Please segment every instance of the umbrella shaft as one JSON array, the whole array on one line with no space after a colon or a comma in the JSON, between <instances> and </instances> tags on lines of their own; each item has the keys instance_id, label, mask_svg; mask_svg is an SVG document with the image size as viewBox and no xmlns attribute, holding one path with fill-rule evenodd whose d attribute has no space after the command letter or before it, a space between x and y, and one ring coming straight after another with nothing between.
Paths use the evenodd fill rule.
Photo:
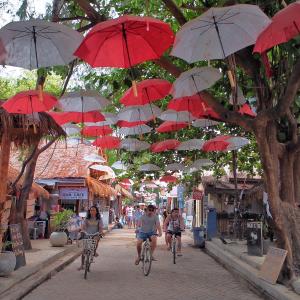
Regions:
<instances>
[{"instance_id":1,"label":"umbrella shaft","mask_svg":"<svg viewBox=\"0 0 300 300\"><path fill-rule=\"evenodd\" d=\"M218 37L221 47L224 57L225 58L226 56L223 45L220 34L218 24L216 21L215 16L213 16L214 24Z\"/></svg>"},{"instance_id":2,"label":"umbrella shaft","mask_svg":"<svg viewBox=\"0 0 300 300\"><path fill-rule=\"evenodd\" d=\"M33 38L35 50L35 54L36 60L37 70L39 67L38 59L37 48L37 42L36 35L35 26L33 26Z\"/></svg>"}]
</instances>

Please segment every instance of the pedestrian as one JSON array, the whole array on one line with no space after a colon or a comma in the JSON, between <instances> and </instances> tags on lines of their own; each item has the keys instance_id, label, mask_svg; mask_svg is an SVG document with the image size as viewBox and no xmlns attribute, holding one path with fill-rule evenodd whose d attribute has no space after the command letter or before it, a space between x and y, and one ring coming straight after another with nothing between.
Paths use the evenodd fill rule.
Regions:
<instances>
[{"instance_id":1,"label":"pedestrian","mask_svg":"<svg viewBox=\"0 0 300 300\"><path fill-rule=\"evenodd\" d=\"M137 205L133 215L133 222L134 228L136 228L138 223L138 222L142 216L143 215L143 211L141 209L139 205Z\"/></svg>"},{"instance_id":2,"label":"pedestrian","mask_svg":"<svg viewBox=\"0 0 300 300\"><path fill-rule=\"evenodd\" d=\"M127 220L127 224L129 229L131 229L132 225L133 217L134 209L130 204L127 208L126 212Z\"/></svg>"}]
</instances>

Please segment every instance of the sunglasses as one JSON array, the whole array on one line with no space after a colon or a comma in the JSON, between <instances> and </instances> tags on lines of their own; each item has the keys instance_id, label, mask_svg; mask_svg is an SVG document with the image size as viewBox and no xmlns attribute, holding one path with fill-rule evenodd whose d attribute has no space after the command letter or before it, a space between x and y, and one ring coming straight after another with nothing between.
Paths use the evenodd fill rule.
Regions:
<instances>
[{"instance_id":1,"label":"sunglasses","mask_svg":"<svg viewBox=\"0 0 300 300\"><path fill-rule=\"evenodd\" d=\"M148 209L149 212L154 212L154 210L152 209Z\"/></svg>"}]
</instances>

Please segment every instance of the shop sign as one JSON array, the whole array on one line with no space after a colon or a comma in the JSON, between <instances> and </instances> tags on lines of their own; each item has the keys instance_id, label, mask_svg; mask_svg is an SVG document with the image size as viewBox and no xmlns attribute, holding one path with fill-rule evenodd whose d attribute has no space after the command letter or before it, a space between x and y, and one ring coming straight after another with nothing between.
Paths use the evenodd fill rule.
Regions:
<instances>
[{"instance_id":1,"label":"shop sign","mask_svg":"<svg viewBox=\"0 0 300 300\"><path fill-rule=\"evenodd\" d=\"M194 190L192 194L192 199L197 200L201 200L203 196L203 192L199 190Z\"/></svg>"},{"instance_id":2,"label":"shop sign","mask_svg":"<svg viewBox=\"0 0 300 300\"><path fill-rule=\"evenodd\" d=\"M59 188L59 196L61 200L87 200L88 198L88 189L86 188Z\"/></svg>"},{"instance_id":3,"label":"shop sign","mask_svg":"<svg viewBox=\"0 0 300 300\"><path fill-rule=\"evenodd\" d=\"M263 256L263 252L262 229L262 222L248 222L247 225L247 242L248 254L252 255Z\"/></svg>"}]
</instances>

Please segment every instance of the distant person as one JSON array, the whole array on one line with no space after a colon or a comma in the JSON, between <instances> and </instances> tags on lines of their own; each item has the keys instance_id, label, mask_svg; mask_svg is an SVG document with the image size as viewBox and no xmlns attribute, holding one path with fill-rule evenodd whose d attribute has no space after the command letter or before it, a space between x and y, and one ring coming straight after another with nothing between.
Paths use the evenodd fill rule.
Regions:
<instances>
[{"instance_id":1,"label":"distant person","mask_svg":"<svg viewBox=\"0 0 300 300\"><path fill-rule=\"evenodd\" d=\"M133 224L134 228L135 228L139 227L137 225L139 221L143 214L143 211L141 210L139 205L137 205L133 215Z\"/></svg>"},{"instance_id":2,"label":"distant person","mask_svg":"<svg viewBox=\"0 0 300 300\"><path fill-rule=\"evenodd\" d=\"M133 219L134 208L130 205L131 206L128 206L126 211L127 221L128 228L131 229L132 225Z\"/></svg>"},{"instance_id":3,"label":"distant person","mask_svg":"<svg viewBox=\"0 0 300 300\"><path fill-rule=\"evenodd\" d=\"M123 229L123 226L118 217L116 217L114 227L113 225L113 229Z\"/></svg>"}]
</instances>

